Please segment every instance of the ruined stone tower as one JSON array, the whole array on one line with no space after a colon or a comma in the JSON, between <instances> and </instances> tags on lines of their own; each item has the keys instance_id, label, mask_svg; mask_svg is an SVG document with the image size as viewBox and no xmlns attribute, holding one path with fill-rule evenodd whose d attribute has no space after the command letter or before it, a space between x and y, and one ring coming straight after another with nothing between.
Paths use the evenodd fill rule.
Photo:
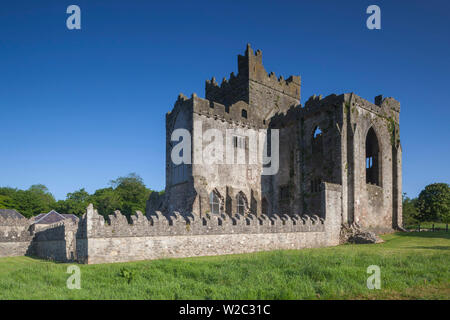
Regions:
<instances>
[{"instance_id":1,"label":"ruined stone tower","mask_svg":"<svg viewBox=\"0 0 450 320\"><path fill-rule=\"evenodd\" d=\"M236 213L260 215L283 214L326 214L323 209L323 183L333 183L341 186L340 208L342 224L351 224L355 222L364 227L379 231L388 231L401 225L401 152L399 136L399 121L400 103L394 99L377 96L373 104L352 93L309 98L303 107L300 103L300 76L291 76L286 79L267 73L262 63L262 52L247 45L245 55L238 55L238 74L233 73L219 85L214 78L205 82L205 100L194 94L189 98L180 94L172 111L166 115L166 188L163 197L153 193L148 202L147 215L157 210L168 213L176 211L181 213L201 216L207 214L232 215ZM208 164L195 162L209 142L204 140L196 140L195 136L202 136L209 129L216 129L233 147L233 155L240 150L250 159L249 137L244 133L248 130L265 131L270 135L271 130L279 129L279 170L273 175L262 175L263 165L254 163ZM171 141L175 129L186 129L191 135L193 164L175 164L171 159L171 153L178 141Z\"/></svg>"},{"instance_id":2,"label":"ruined stone tower","mask_svg":"<svg viewBox=\"0 0 450 320\"><path fill-rule=\"evenodd\" d=\"M206 100L194 94L189 98L180 94L171 112L166 114L166 188L164 194L152 193L147 203L146 217L139 211L128 219L117 210L105 219L90 205L79 221L68 219L37 229L34 220L0 217L0 256L29 255L65 262L104 263L166 258L226 254L333 246L341 243L347 226L358 226L378 232L388 232L402 225L401 151L399 129L400 103L394 99L377 96L372 103L352 93L310 97L303 107L300 103L300 76L292 76L285 80L264 70L261 50L254 53L248 45L244 56L238 56L238 74L223 80L220 87L214 79L206 82ZM225 146L226 153L221 152L217 146Z\"/></svg>"}]
</instances>

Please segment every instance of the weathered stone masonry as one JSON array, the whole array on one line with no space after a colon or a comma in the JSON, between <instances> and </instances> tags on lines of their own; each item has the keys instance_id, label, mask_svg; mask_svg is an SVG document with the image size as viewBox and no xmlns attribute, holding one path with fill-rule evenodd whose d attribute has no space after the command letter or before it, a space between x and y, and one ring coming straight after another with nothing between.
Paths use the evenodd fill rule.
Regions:
<instances>
[{"instance_id":1,"label":"weathered stone masonry","mask_svg":"<svg viewBox=\"0 0 450 320\"><path fill-rule=\"evenodd\" d=\"M29 255L64 262L75 261L88 264L120 262L164 258L230 254L281 249L296 249L335 245L339 244L341 191L339 185L325 184L322 192L324 207L321 211L326 211L329 215L324 219L317 216L280 215L264 216L245 215L221 216L208 215L200 219L194 216L183 216L176 212L166 216L158 212L148 217L139 212L128 222L127 218L117 211L106 219L102 216L90 204L85 215L76 223L69 220L51 225L46 229L36 232L32 231L24 245L19 241L11 243L16 249L0 256L21 255ZM4 242L0 242L0 249L9 248Z\"/></svg>"},{"instance_id":2,"label":"weathered stone masonry","mask_svg":"<svg viewBox=\"0 0 450 320\"><path fill-rule=\"evenodd\" d=\"M324 219L317 216L277 215L267 216L241 215L237 214L233 216L223 215L219 216L208 215L200 219L193 215L183 216L177 212L167 215L158 212L148 217L139 212L131 218L131 224L119 211L105 219L90 205L76 228L70 222L60 223L36 236L32 254L44 258L49 258L60 261L76 261L90 264L166 258L229 254L282 249L296 249L335 245L339 243L340 219L340 186L326 184L322 193L326 207L321 210L328 212L329 216ZM75 234L76 240L69 241Z\"/></svg>"},{"instance_id":3,"label":"weathered stone masonry","mask_svg":"<svg viewBox=\"0 0 450 320\"><path fill-rule=\"evenodd\" d=\"M30 222L28 219L6 218L0 217L0 257L15 256L22 256L28 253L31 242L33 238L33 233L30 229Z\"/></svg>"},{"instance_id":4,"label":"weathered stone masonry","mask_svg":"<svg viewBox=\"0 0 450 320\"><path fill-rule=\"evenodd\" d=\"M377 96L372 103L352 93L332 94L324 98L314 95L307 100L303 107L300 103L301 85L300 76L292 76L286 79L267 73L262 63L262 51L254 52L248 44L245 54L238 56L238 75L233 73L219 85L214 78L205 82L205 100L194 94L189 98L180 94L172 110L166 114L166 186L165 195L152 194L147 204L147 214L156 211L171 212L176 211L201 217L211 212L230 215L242 211L257 215L287 214L319 215L322 207L321 187L323 182L341 185L342 209L342 224L349 225L356 223L365 228L378 232L388 232L402 226L401 211L401 150L399 130L400 103L394 99ZM277 174L268 176L261 175L262 167L254 164L222 164L207 165L200 163L174 165L171 159L171 151L174 146L170 139L174 130L180 128L187 129L193 137L211 128L218 129L225 136L228 129L280 130L279 157L280 167ZM207 143L200 144L192 140L192 158L201 153ZM247 158L249 153L246 142L244 143ZM202 127L194 125L200 122Z\"/></svg>"},{"instance_id":5,"label":"weathered stone masonry","mask_svg":"<svg viewBox=\"0 0 450 320\"><path fill-rule=\"evenodd\" d=\"M281 249L296 249L337 245L340 241L340 231L356 225L378 232L388 232L402 225L401 190L401 150L399 130L400 103L394 99L377 96L372 103L352 93L310 97L302 107L300 103L300 76L291 76L286 80L264 70L260 49L255 54L249 45L244 56L238 55L238 75L231 74L219 87L214 78L206 82L204 99L193 94L190 99L180 94L172 111L166 115L166 185L165 194L152 193L147 203L146 216L139 212L129 220L118 212L105 219L90 205L85 215L77 223L69 220L50 225L41 230L36 230L29 220L0 219L0 256L30 255L58 261L77 261L81 263L104 263L166 258L229 254ZM170 156L173 145L170 138L173 131L179 128L187 129L193 136L210 128L218 129L223 132L235 128L261 130L280 129L279 170L275 175L261 176L262 167L254 164L189 164L173 165ZM192 154L203 147L193 142ZM243 143L247 156L249 151L247 143ZM200 120L202 127L195 127Z\"/></svg>"}]
</instances>

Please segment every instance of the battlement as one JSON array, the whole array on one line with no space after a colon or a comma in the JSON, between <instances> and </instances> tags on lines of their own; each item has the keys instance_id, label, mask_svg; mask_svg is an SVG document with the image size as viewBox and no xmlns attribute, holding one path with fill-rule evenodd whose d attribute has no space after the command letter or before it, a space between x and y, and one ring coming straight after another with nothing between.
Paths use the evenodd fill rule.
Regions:
<instances>
[{"instance_id":1,"label":"battlement","mask_svg":"<svg viewBox=\"0 0 450 320\"><path fill-rule=\"evenodd\" d=\"M263 127L265 123L258 112L243 101L239 101L229 106L226 106L222 104L194 96L193 112L199 115L209 118L213 118L220 121L227 122L234 125L256 129Z\"/></svg>"},{"instance_id":2,"label":"battlement","mask_svg":"<svg viewBox=\"0 0 450 320\"><path fill-rule=\"evenodd\" d=\"M263 86L274 91L278 94L286 96L299 101L300 99L300 89L301 83L300 76L291 76L285 80L282 75L277 78L274 72L267 73L262 63L262 51L258 50L254 52L249 43L244 55L238 55L238 74L231 73L229 79L224 78L220 86L214 77L210 80L206 80L205 87L205 95L206 99L217 102L228 106L240 100L253 104L255 99L251 97L260 94L259 90L251 85L252 82Z\"/></svg>"},{"instance_id":3,"label":"battlement","mask_svg":"<svg viewBox=\"0 0 450 320\"><path fill-rule=\"evenodd\" d=\"M289 124L298 122L302 118L306 118L309 116L314 115L319 111L323 111L327 110L332 107L342 105L343 101L343 95L338 96L335 94L331 94L325 98L321 95L317 96L315 95L311 96L306 102L304 107L300 106L302 105L293 106L284 112L279 112L272 117L270 121L270 127L283 127L289 125Z\"/></svg>"},{"instance_id":4,"label":"battlement","mask_svg":"<svg viewBox=\"0 0 450 320\"><path fill-rule=\"evenodd\" d=\"M229 106L234 103L241 100L249 103L249 95L248 78L241 74L236 75L232 72L229 79L223 78L222 82L219 86L214 76L211 80L206 80L205 85L205 98L208 100L220 103L224 105Z\"/></svg>"},{"instance_id":5,"label":"battlement","mask_svg":"<svg viewBox=\"0 0 450 320\"><path fill-rule=\"evenodd\" d=\"M353 93L343 94L346 106L351 108L358 107L365 109L373 113L386 117L390 117L393 111L396 113L394 118L398 118L398 115L400 111L400 102L395 99L391 97L383 98L382 95L376 96L374 99L374 104L365 99Z\"/></svg>"},{"instance_id":6,"label":"battlement","mask_svg":"<svg viewBox=\"0 0 450 320\"><path fill-rule=\"evenodd\" d=\"M398 122L398 115L400 111L400 102L391 97L383 98L383 95L376 96L373 103L353 93L340 94L342 95L331 94L324 98L320 94L319 96L313 95L307 100L303 109L305 114L309 112L314 112L322 108L332 106L341 106L343 103L345 107L345 112L354 111L356 107L362 108L370 112L386 118L392 118Z\"/></svg>"},{"instance_id":7,"label":"battlement","mask_svg":"<svg viewBox=\"0 0 450 320\"><path fill-rule=\"evenodd\" d=\"M177 98L171 111L168 111L166 114L166 121L172 118L176 109L181 108L192 107L193 103L193 100L196 95L195 93L192 94L190 98L189 98L182 93L179 93L178 97Z\"/></svg>"},{"instance_id":8,"label":"battlement","mask_svg":"<svg viewBox=\"0 0 450 320\"><path fill-rule=\"evenodd\" d=\"M130 223L127 218L118 211L115 212L106 219L89 205L87 213L82 217L88 227L87 234L88 238L140 237L163 236L227 234L244 234L302 232L323 232L325 220L316 215L311 216L305 215L290 215L292 216L274 214L270 216L262 215L261 216L236 214L232 216L224 215L207 215L201 218L193 215L182 215L178 212L173 212L166 214L157 211L150 215L145 216L139 211L132 217Z\"/></svg>"},{"instance_id":9,"label":"battlement","mask_svg":"<svg viewBox=\"0 0 450 320\"><path fill-rule=\"evenodd\" d=\"M391 97L382 98L384 97L381 95L375 97L375 105L378 105L385 108L391 109L397 112L400 112L400 102L395 99Z\"/></svg>"},{"instance_id":10,"label":"battlement","mask_svg":"<svg viewBox=\"0 0 450 320\"><path fill-rule=\"evenodd\" d=\"M166 114L166 121L170 128L174 121L179 109L188 109L188 112L192 112L196 114L235 125L249 128L258 129L266 126L264 119L261 118L261 114L256 110L252 108L244 101L239 101L229 106L199 97L194 92L189 99L184 94L180 93L176 101L172 110Z\"/></svg>"},{"instance_id":11,"label":"battlement","mask_svg":"<svg viewBox=\"0 0 450 320\"><path fill-rule=\"evenodd\" d=\"M240 214L230 215L221 214L217 215L205 214L201 216L190 214L183 215L176 211L164 213L157 211L145 216L139 211L135 215L127 218L118 211L104 219L90 204L85 215L81 218L79 229L85 230L77 235L77 246L78 261L91 264L166 258L199 256L242 253L282 249L296 249L335 245L339 243L339 237L341 210L341 186L324 183L322 189L323 205L320 210L320 215L327 218L323 219L316 215L285 215L281 214L267 215ZM83 251L78 248L81 243Z\"/></svg>"},{"instance_id":12,"label":"battlement","mask_svg":"<svg viewBox=\"0 0 450 320\"><path fill-rule=\"evenodd\" d=\"M266 128L268 120L277 112L285 112L290 108L300 104L300 88L301 82L299 76L291 76L287 79L277 76L272 72L268 75L262 63L262 53L260 49L254 52L248 44L245 55L238 55L238 74L231 73L229 79L224 78L220 86L214 77L205 83L205 99L200 98L194 93L189 98L180 92L172 110L166 114L166 126L171 128L179 111L183 108L200 115L235 124L255 128Z\"/></svg>"},{"instance_id":13,"label":"battlement","mask_svg":"<svg viewBox=\"0 0 450 320\"><path fill-rule=\"evenodd\" d=\"M283 93L299 100L300 100L300 87L301 83L300 76L294 76L292 75L285 80L282 76L276 77L275 73L271 72L268 74L263 65L262 60L262 51L258 50L254 53L249 43L247 46L244 56L240 55L238 57L238 66L239 74L243 74L247 76L249 80L259 82L267 86L275 89Z\"/></svg>"},{"instance_id":14,"label":"battlement","mask_svg":"<svg viewBox=\"0 0 450 320\"><path fill-rule=\"evenodd\" d=\"M330 105L337 105L342 103L343 101L343 95L330 94L324 98L323 97L322 95L314 95L309 98L305 103L304 107L305 111L314 111L314 110L323 106Z\"/></svg>"}]
</instances>

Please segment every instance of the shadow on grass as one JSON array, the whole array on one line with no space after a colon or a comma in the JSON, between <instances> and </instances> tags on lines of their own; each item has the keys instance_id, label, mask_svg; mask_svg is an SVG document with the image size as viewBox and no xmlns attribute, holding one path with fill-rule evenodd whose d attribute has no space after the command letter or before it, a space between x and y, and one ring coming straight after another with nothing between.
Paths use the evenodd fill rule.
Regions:
<instances>
[{"instance_id":1,"label":"shadow on grass","mask_svg":"<svg viewBox=\"0 0 450 320\"><path fill-rule=\"evenodd\" d=\"M27 254L27 255L24 256L26 257L33 260L35 262L51 262L57 264L79 264L78 262L74 261L68 261L64 262L60 261L57 261L53 259L47 259L32 255Z\"/></svg>"},{"instance_id":2,"label":"shadow on grass","mask_svg":"<svg viewBox=\"0 0 450 320\"><path fill-rule=\"evenodd\" d=\"M450 239L450 232L440 231L433 232L431 231L426 231L418 232L412 231L414 232L399 232L395 234L402 237L412 237L431 238L437 238Z\"/></svg>"}]
</instances>

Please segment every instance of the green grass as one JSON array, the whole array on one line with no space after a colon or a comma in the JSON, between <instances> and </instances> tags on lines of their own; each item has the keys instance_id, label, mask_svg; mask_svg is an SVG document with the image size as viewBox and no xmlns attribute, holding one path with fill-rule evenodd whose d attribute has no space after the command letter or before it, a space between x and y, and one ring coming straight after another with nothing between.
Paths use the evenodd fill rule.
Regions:
<instances>
[{"instance_id":1,"label":"green grass","mask_svg":"<svg viewBox=\"0 0 450 320\"><path fill-rule=\"evenodd\" d=\"M81 265L81 290L68 290L66 286L68 264L62 264L25 257L0 258L0 299L418 299L450 299L450 233L440 232L422 232L418 233L397 233L383 236L385 243L373 245L345 245L327 248L265 252L250 254L178 259L171 259L100 265ZM366 270L369 265L378 265L381 269L381 290L369 290L366 286L367 275Z\"/></svg>"}]
</instances>

